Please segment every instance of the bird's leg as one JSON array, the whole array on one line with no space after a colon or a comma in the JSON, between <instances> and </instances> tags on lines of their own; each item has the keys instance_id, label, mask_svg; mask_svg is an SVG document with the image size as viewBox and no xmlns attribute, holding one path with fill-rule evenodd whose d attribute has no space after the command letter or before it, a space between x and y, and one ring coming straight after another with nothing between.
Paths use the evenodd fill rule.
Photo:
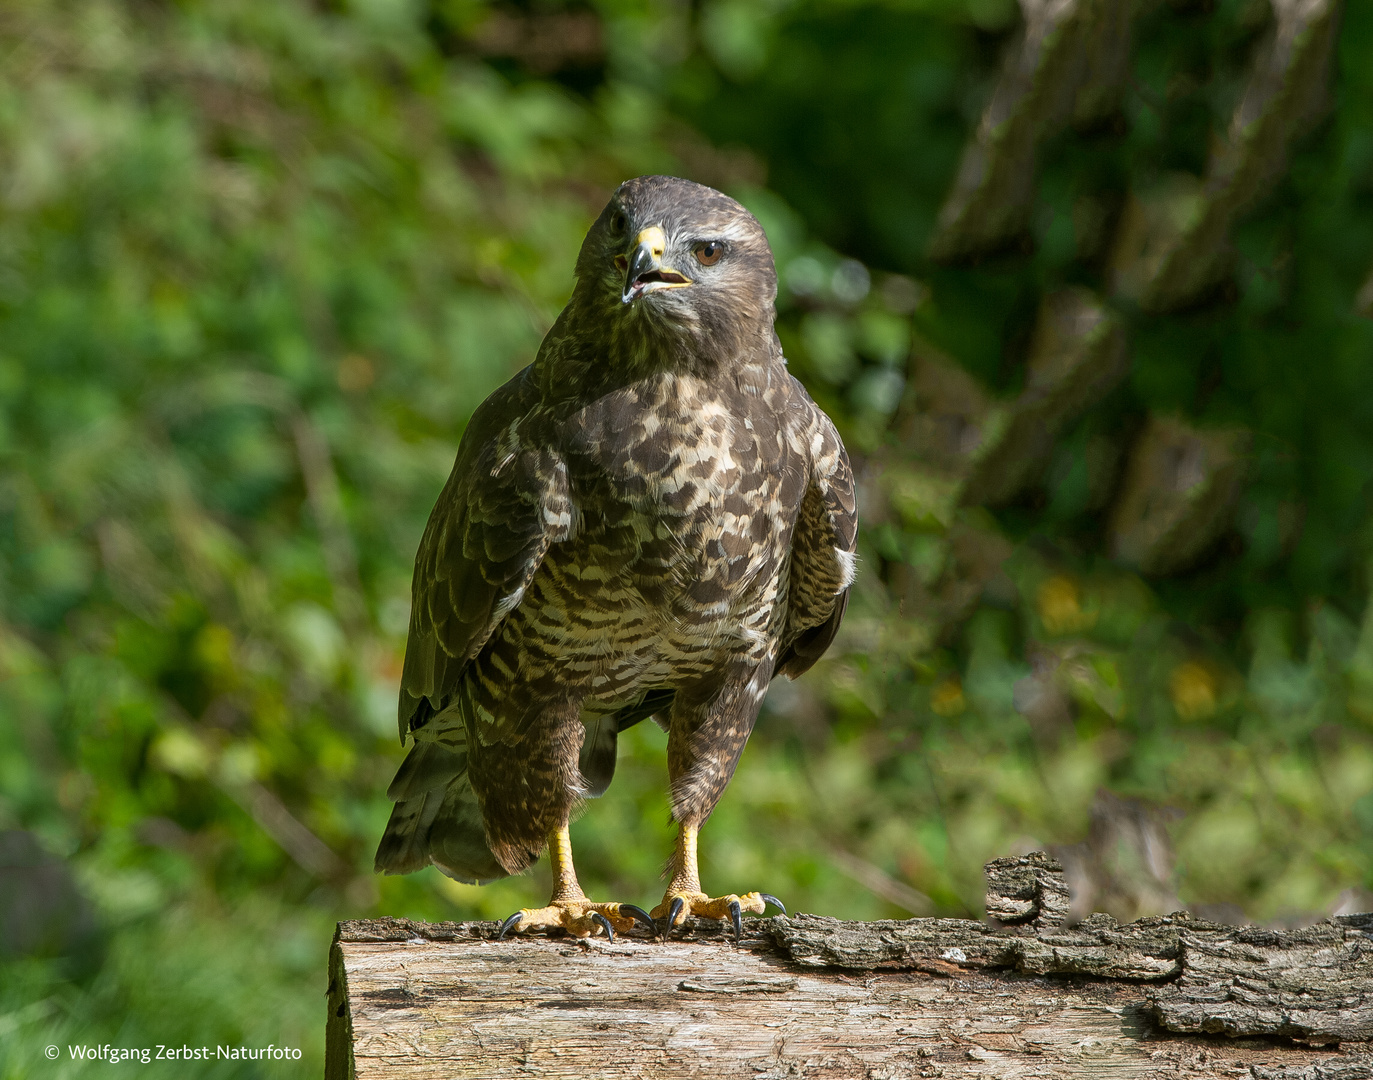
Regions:
<instances>
[{"instance_id":1,"label":"bird's leg","mask_svg":"<svg viewBox=\"0 0 1373 1080\"><path fill-rule=\"evenodd\" d=\"M548 906L538 909L523 909L506 919L501 929L500 937L513 930L521 933L540 928L560 927L578 938L604 933L613 941L615 931L625 932L633 928L636 922L641 922L653 933L656 929L650 916L639 907L628 904L593 902L586 897L579 884L573 862L568 824L564 824L549 834L548 845L554 880L553 892Z\"/></svg>"},{"instance_id":2,"label":"bird's leg","mask_svg":"<svg viewBox=\"0 0 1373 1080\"><path fill-rule=\"evenodd\" d=\"M742 913L763 914L768 903L772 904L786 914L785 906L773 895L758 892L711 897L703 892L700 885L697 857L698 826L682 822L673 856L669 864L670 881L662 902L650 913L655 920L666 919L666 932L679 925L689 916L731 920L737 938L742 934Z\"/></svg>"}]
</instances>

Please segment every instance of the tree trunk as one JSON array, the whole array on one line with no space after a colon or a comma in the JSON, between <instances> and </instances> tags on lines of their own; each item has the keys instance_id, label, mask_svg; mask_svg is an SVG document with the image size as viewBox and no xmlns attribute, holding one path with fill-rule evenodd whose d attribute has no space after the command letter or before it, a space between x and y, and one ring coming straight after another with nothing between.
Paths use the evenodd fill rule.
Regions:
<instances>
[{"instance_id":1,"label":"tree trunk","mask_svg":"<svg viewBox=\"0 0 1373 1080\"><path fill-rule=\"evenodd\" d=\"M1373 916L1343 916L1306 929L1284 932L1206 923L1181 914L1122 925L1096 914L1070 930L1059 926L1067 895L1055 864L1038 854L989 864L988 910L1017 923L992 925L954 918L858 923L806 915L751 921L738 944L715 924L695 923L670 941L622 935L615 940L535 937L495 941L495 923L423 923L394 919L340 923L331 953L326 1078L551 1077L857 1078L1102 1076L1171 1078L1245 1076L1261 1080L1356 1080L1373 1074Z\"/></svg>"}]
</instances>

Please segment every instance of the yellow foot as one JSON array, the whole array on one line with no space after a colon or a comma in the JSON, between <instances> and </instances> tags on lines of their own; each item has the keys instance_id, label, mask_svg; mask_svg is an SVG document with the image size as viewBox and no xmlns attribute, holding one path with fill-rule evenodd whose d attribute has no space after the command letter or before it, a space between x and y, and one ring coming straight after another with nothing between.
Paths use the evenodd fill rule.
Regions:
<instances>
[{"instance_id":1,"label":"yellow foot","mask_svg":"<svg viewBox=\"0 0 1373 1080\"><path fill-rule=\"evenodd\" d=\"M787 915L786 909L782 902L770 894L753 892L742 895L731 894L713 898L699 892L689 893L674 892L670 890L661 903L650 913L655 920L667 918L665 935L690 916L723 920L727 918L732 922L737 940L742 934L742 914L746 912L761 915L765 912L766 905L771 904Z\"/></svg>"},{"instance_id":2,"label":"yellow foot","mask_svg":"<svg viewBox=\"0 0 1373 1080\"><path fill-rule=\"evenodd\" d=\"M554 901L547 907L536 909L522 909L506 919L502 925L498 940L504 939L508 932L526 933L536 929L561 928L576 937L583 938L603 932L613 943L616 931L627 932L639 922L656 935L656 928L649 914L635 905L614 903L597 903L584 898Z\"/></svg>"}]
</instances>

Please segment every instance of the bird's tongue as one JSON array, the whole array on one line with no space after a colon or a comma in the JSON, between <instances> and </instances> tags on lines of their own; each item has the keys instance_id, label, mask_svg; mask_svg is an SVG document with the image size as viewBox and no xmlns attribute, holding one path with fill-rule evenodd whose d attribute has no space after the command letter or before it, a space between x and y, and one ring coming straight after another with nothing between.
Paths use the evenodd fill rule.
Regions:
<instances>
[{"instance_id":1,"label":"bird's tongue","mask_svg":"<svg viewBox=\"0 0 1373 1080\"><path fill-rule=\"evenodd\" d=\"M639 276L635 281L635 285L643 285L654 282L685 284L688 280L685 276L673 271L661 270L651 270Z\"/></svg>"},{"instance_id":2,"label":"bird's tongue","mask_svg":"<svg viewBox=\"0 0 1373 1080\"><path fill-rule=\"evenodd\" d=\"M650 290L653 284L678 285L688 284L690 279L681 274L671 270L661 269L650 269L634 277L626 289L623 298L623 302L628 303Z\"/></svg>"}]
</instances>

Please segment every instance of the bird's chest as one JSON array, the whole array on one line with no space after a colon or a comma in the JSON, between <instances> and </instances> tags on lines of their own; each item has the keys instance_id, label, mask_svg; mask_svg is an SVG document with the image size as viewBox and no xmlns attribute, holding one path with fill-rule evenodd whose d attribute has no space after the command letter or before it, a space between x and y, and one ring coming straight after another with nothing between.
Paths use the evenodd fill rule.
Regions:
<instances>
[{"instance_id":1,"label":"bird's chest","mask_svg":"<svg viewBox=\"0 0 1373 1080\"><path fill-rule=\"evenodd\" d=\"M772 413L748 399L733 400L697 382L670 380L612 397L580 418L568 458L573 497L578 513L577 535L564 557L581 560L585 570L649 619L675 626L688 625L694 634L735 624L751 611L772 606L802 493L802 469Z\"/></svg>"}]
</instances>

